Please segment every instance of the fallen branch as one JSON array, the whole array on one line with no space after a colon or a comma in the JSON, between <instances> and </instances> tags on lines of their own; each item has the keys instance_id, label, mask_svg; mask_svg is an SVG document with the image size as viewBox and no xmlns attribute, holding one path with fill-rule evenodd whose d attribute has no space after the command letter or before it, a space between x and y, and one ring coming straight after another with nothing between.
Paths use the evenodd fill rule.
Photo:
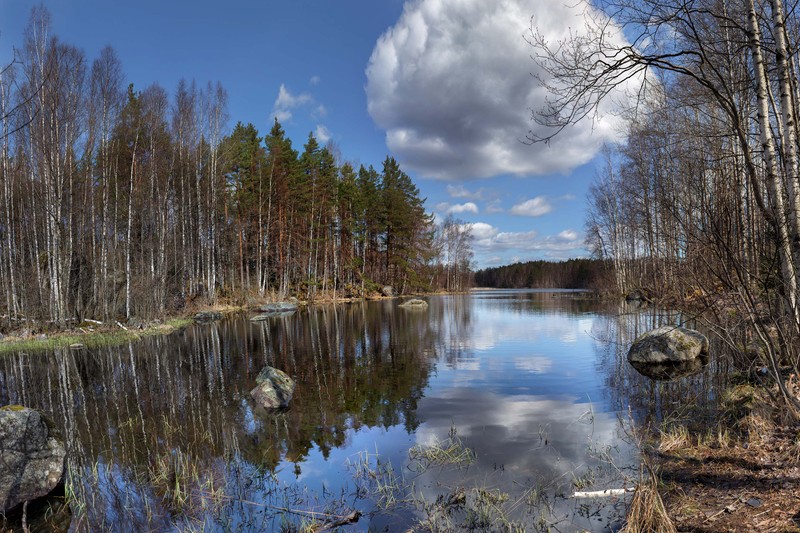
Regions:
<instances>
[{"instance_id":1,"label":"fallen branch","mask_svg":"<svg viewBox=\"0 0 800 533\"><path fill-rule=\"evenodd\" d=\"M360 511L353 511L352 513L333 521L326 522L312 529L312 533L321 533L329 531L341 526L357 523L361 515Z\"/></svg>"},{"instance_id":2,"label":"fallen branch","mask_svg":"<svg viewBox=\"0 0 800 533\"><path fill-rule=\"evenodd\" d=\"M126 327L118 321L116 321L116 325L123 329L123 330L128 331L128 328Z\"/></svg>"},{"instance_id":3,"label":"fallen branch","mask_svg":"<svg viewBox=\"0 0 800 533\"><path fill-rule=\"evenodd\" d=\"M92 323L94 324L101 325L104 323L101 321L95 320L86 318L85 320L84 318L84 322Z\"/></svg>"},{"instance_id":4,"label":"fallen branch","mask_svg":"<svg viewBox=\"0 0 800 533\"><path fill-rule=\"evenodd\" d=\"M607 489L595 491L577 491L571 496L574 498L586 498L607 497L618 496L634 492L635 488L631 487L627 488Z\"/></svg>"}]
</instances>

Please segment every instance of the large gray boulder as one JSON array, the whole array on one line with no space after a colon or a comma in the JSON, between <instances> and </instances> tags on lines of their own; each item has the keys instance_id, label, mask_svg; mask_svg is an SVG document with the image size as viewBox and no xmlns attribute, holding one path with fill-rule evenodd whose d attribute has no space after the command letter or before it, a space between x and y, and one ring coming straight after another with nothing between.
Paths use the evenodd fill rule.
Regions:
<instances>
[{"instance_id":1,"label":"large gray boulder","mask_svg":"<svg viewBox=\"0 0 800 533\"><path fill-rule=\"evenodd\" d=\"M66 452L63 443L52 422L42 413L36 410L16 405L0 407L0 477L0 512L4 513L22 503L45 496L59 484L64 474Z\"/></svg>"},{"instance_id":2,"label":"large gray boulder","mask_svg":"<svg viewBox=\"0 0 800 533\"><path fill-rule=\"evenodd\" d=\"M288 407L290 402L295 388L295 384L294 380L281 370L266 365L260 372L256 379L256 387L252 389L250 393L253 398L258 404L266 409L278 409Z\"/></svg>"},{"instance_id":3,"label":"large gray boulder","mask_svg":"<svg viewBox=\"0 0 800 533\"><path fill-rule=\"evenodd\" d=\"M697 331L686 328L674 326L663 326L645 333L636 339L630 348L627 357L630 363L660 363L690 361L700 356L708 354L709 342L705 336Z\"/></svg>"},{"instance_id":4,"label":"large gray boulder","mask_svg":"<svg viewBox=\"0 0 800 533\"><path fill-rule=\"evenodd\" d=\"M386 285L388 286L384 286L381 290L382 295L386 297L393 297L394 293L393 287Z\"/></svg>"}]
</instances>

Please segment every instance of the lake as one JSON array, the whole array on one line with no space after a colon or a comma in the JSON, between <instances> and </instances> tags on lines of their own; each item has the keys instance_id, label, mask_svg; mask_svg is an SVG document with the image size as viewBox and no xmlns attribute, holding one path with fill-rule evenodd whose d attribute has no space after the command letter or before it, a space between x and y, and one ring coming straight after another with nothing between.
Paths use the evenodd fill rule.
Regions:
<instances>
[{"instance_id":1,"label":"lake","mask_svg":"<svg viewBox=\"0 0 800 533\"><path fill-rule=\"evenodd\" d=\"M642 331L681 320L675 313L598 300L578 291L482 290L468 294L426 297L430 307L420 310L399 308L400 299L307 307L293 314L251 323L249 313L235 314L215 323L191 326L170 336L147 338L121 347L14 354L0 358L0 402L28 405L49 412L66 439L69 456L68 494L72 500L70 530L301 531L363 512L358 523L342 527L342 531L506 530L515 525L526 531L618 530L627 499L572 499L573 491L631 486L639 472L633 427L684 414L687 407L709 402L718 386L713 363L696 375L660 383L639 375L624 359L630 342ZM254 406L249 396L257 374L267 364L293 376L298 384L289 410L275 414Z\"/></svg>"}]
</instances>

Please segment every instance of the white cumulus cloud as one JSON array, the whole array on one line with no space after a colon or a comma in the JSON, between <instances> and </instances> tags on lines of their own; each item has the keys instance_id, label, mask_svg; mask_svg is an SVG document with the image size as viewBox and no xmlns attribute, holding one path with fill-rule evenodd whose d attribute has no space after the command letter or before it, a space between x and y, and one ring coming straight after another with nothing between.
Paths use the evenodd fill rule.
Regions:
<instances>
[{"instance_id":1,"label":"white cumulus cloud","mask_svg":"<svg viewBox=\"0 0 800 533\"><path fill-rule=\"evenodd\" d=\"M453 205L448 209L448 213L452 213L454 214L467 212L472 213L478 213L478 208L476 204L472 202L467 202L463 204L457 204Z\"/></svg>"},{"instance_id":2,"label":"white cumulus cloud","mask_svg":"<svg viewBox=\"0 0 800 533\"><path fill-rule=\"evenodd\" d=\"M532 128L538 134L546 133L530 121L530 110L542 108L547 93L530 74L544 75L530 57L534 52L523 36L530 31L531 18L551 42L585 32L585 12L592 9L585 0L570 2L542 0L414 0L406 3L401 18L377 40L366 70L368 109L374 121L385 130L387 146L401 162L424 176L445 179L483 178L504 174L526 176L568 171L592 159L602 142L620 138L621 120L607 113L565 130L548 145L540 144L529 146L520 142Z\"/></svg>"},{"instance_id":3,"label":"white cumulus cloud","mask_svg":"<svg viewBox=\"0 0 800 533\"><path fill-rule=\"evenodd\" d=\"M512 207L510 211L513 214L523 216L538 217L546 214L552 211L552 206L545 197L541 196L536 197L525 201Z\"/></svg>"},{"instance_id":4,"label":"white cumulus cloud","mask_svg":"<svg viewBox=\"0 0 800 533\"><path fill-rule=\"evenodd\" d=\"M436 205L435 208L437 211L451 214L467 213L473 213L477 214L479 210L476 204L472 202L468 202L461 204L452 204L445 202L441 202Z\"/></svg>"}]
</instances>

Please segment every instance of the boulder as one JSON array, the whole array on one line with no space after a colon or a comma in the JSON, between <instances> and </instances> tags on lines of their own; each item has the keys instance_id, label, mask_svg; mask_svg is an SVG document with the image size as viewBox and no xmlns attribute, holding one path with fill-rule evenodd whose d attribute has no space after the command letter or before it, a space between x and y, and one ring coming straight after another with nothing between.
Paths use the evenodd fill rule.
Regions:
<instances>
[{"instance_id":1,"label":"boulder","mask_svg":"<svg viewBox=\"0 0 800 533\"><path fill-rule=\"evenodd\" d=\"M700 356L708 354L709 342L705 336L697 331L686 328L674 326L664 326L645 333L637 338L630 347L627 358L630 363L658 363L690 361Z\"/></svg>"},{"instance_id":2,"label":"boulder","mask_svg":"<svg viewBox=\"0 0 800 533\"><path fill-rule=\"evenodd\" d=\"M418 299L411 299L406 301L399 305L401 307L406 308L423 309L428 307L428 303L424 300Z\"/></svg>"},{"instance_id":3,"label":"boulder","mask_svg":"<svg viewBox=\"0 0 800 533\"><path fill-rule=\"evenodd\" d=\"M296 311L299 306L295 303L290 302L279 302L264 304L258 307L259 311L264 314L276 313L291 313Z\"/></svg>"},{"instance_id":4,"label":"boulder","mask_svg":"<svg viewBox=\"0 0 800 533\"><path fill-rule=\"evenodd\" d=\"M193 319L197 322L210 322L222 319L222 315L220 312L212 311L205 311L203 312L199 312L194 315Z\"/></svg>"},{"instance_id":5,"label":"boulder","mask_svg":"<svg viewBox=\"0 0 800 533\"><path fill-rule=\"evenodd\" d=\"M267 409L275 409L286 408L291 400L295 386L294 380L282 371L272 367L266 366L260 372L256 379L256 387L252 389L250 393L254 400L261 406Z\"/></svg>"},{"instance_id":6,"label":"boulder","mask_svg":"<svg viewBox=\"0 0 800 533\"><path fill-rule=\"evenodd\" d=\"M63 442L55 429L53 422L40 411L16 405L0 407L0 462L3 466L0 470L0 512L5 513L23 502L33 500L47 495L61 482L65 469L65 457L66 453Z\"/></svg>"},{"instance_id":7,"label":"boulder","mask_svg":"<svg viewBox=\"0 0 800 533\"><path fill-rule=\"evenodd\" d=\"M388 286L384 286L381 290L382 295L386 297L392 297L394 294L393 287L386 285Z\"/></svg>"},{"instance_id":8,"label":"boulder","mask_svg":"<svg viewBox=\"0 0 800 533\"><path fill-rule=\"evenodd\" d=\"M637 372L644 376L656 381L665 381L676 380L700 372L704 367L708 361L707 357L701 355L694 359L688 361L657 363L648 363L632 362L630 363Z\"/></svg>"}]
</instances>

